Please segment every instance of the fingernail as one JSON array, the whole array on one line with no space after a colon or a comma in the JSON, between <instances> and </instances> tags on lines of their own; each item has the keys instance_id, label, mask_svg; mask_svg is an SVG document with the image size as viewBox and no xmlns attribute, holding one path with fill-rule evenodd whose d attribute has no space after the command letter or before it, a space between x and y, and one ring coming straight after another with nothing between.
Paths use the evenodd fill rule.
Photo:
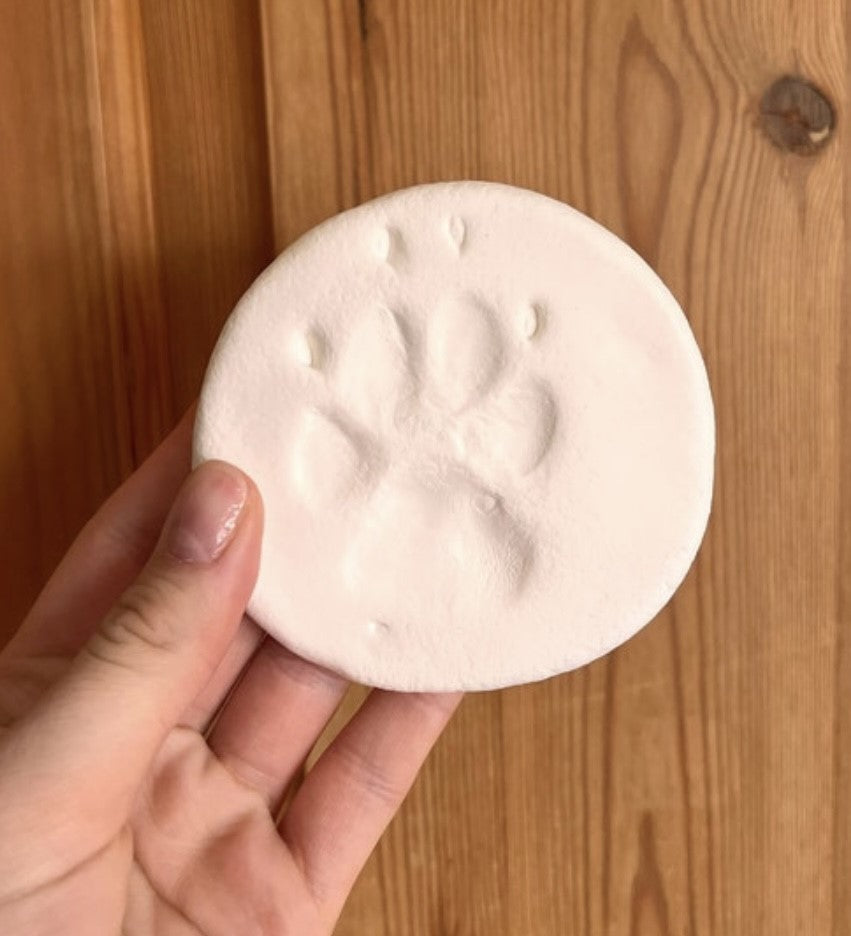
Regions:
<instances>
[{"instance_id":1,"label":"fingernail","mask_svg":"<svg viewBox=\"0 0 851 936\"><path fill-rule=\"evenodd\" d=\"M179 493L167 521L164 536L164 546L173 557L188 563L209 563L219 557L233 537L247 498L248 484L244 475L235 468L222 462L211 461L202 464L190 476Z\"/></svg>"}]
</instances>

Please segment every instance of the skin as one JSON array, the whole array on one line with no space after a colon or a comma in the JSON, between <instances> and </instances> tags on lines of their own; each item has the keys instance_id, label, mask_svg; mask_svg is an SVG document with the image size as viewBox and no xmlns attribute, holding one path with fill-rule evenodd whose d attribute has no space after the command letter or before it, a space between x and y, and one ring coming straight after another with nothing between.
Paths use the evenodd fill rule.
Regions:
<instances>
[{"instance_id":1,"label":"skin","mask_svg":"<svg viewBox=\"0 0 851 936\"><path fill-rule=\"evenodd\" d=\"M432 745L460 700L460 695L396 694L376 689L299 784L304 760L348 687L342 678L298 658L263 634L244 612L258 570L263 506L254 484L230 466L210 462L189 475L190 413L148 461L112 496L79 535L0 660L0 933L33 936L50 933L179 936L317 936L331 932L357 875L408 790ZM185 503L197 503L216 484L239 488L244 494L234 526L213 558L186 560Z\"/></svg>"}]
</instances>

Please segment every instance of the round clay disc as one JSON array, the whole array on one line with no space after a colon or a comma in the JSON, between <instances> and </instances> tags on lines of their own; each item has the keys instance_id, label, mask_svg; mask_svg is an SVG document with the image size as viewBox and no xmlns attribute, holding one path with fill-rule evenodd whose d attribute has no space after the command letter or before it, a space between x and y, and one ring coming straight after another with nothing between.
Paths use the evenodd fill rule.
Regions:
<instances>
[{"instance_id":1,"label":"round clay disc","mask_svg":"<svg viewBox=\"0 0 851 936\"><path fill-rule=\"evenodd\" d=\"M363 683L399 690L486 689L537 680L586 664L628 639L663 607L683 579L701 542L710 509L714 455L713 407L705 367L685 316L659 278L630 248L586 216L541 194L498 184L460 181L398 191L328 220L293 244L252 285L227 323L209 365L196 419L195 460L224 459L252 476L265 502L261 571L248 611L268 632L302 656Z\"/></svg>"}]
</instances>

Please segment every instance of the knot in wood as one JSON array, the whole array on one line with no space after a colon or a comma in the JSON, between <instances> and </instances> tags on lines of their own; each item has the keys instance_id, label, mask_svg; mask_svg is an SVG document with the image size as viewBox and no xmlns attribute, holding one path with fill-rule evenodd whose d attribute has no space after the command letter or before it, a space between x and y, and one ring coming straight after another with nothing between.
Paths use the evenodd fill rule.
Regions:
<instances>
[{"instance_id":1,"label":"knot in wood","mask_svg":"<svg viewBox=\"0 0 851 936\"><path fill-rule=\"evenodd\" d=\"M832 104L825 94L811 82L797 76L783 76L771 84L761 97L760 110L762 126L769 139L781 149L801 155L814 155L824 146L832 134L835 124L835 112Z\"/></svg>"}]
</instances>

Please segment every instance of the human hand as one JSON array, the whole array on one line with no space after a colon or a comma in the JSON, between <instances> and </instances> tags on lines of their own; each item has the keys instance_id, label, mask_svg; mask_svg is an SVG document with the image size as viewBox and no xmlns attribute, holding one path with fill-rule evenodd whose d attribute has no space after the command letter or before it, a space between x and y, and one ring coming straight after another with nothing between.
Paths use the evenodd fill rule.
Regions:
<instances>
[{"instance_id":1,"label":"human hand","mask_svg":"<svg viewBox=\"0 0 851 936\"><path fill-rule=\"evenodd\" d=\"M193 936L313 936L330 933L358 873L461 696L371 692L363 706L311 769L278 819L285 793L345 691L346 681L295 656L263 634L243 613L257 574L262 522L261 497L246 476L221 462L202 465L188 478L189 422L185 420L139 471L108 500L78 538L0 658L0 931L7 936L55 933Z\"/></svg>"}]
</instances>

